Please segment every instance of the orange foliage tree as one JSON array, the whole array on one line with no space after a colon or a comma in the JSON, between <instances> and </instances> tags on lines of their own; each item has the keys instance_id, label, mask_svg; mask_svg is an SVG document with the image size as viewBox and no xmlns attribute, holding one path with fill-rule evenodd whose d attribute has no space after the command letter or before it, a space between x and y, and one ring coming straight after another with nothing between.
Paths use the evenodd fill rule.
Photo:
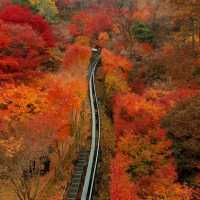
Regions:
<instances>
[{"instance_id":1,"label":"orange foliage tree","mask_svg":"<svg viewBox=\"0 0 200 200\"><path fill-rule=\"evenodd\" d=\"M112 160L111 167L111 174L110 193L110 199L113 200L139 200L139 198L136 193L137 189L135 185L130 179L129 175L126 172L130 163L130 161L128 157L123 155L124 154L117 154L115 158Z\"/></svg>"},{"instance_id":2,"label":"orange foliage tree","mask_svg":"<svg viewBox=\"0 0 200 200\"><path fill-rule=\"evenodd\" d=\"M45 95L45 92L41 91L41 88L31 88L27 86L23 85L16 86L12 84L8 84L3 87L0 88L1 93L0 100L0 106L1 120L10 121L14 120L15 121L22 121L26 118L30 118L30 116L36 114L44 112L48 108L48 104L47 93Z\"/></svg>"},{"instance_id":3,"label":"orange foliage tree","mask_svg":"<svg viewBox=\"0 0 200 200\"><path fill-rule=\"evenodd\" d=\"M115 127L117 136L123 135L125 133L143 133L145 134L148 129L153 128L159 123L160 117L164 115L166 113L165 112L161 106L152 103L147 101L143 98L137 95L128 93L130 94L128 94L123 95L119 94L119 95L115 97L114 115L115 123Z\"/></svg>"},{"instance_id":4,"label":"orange foliage tree","mask_svg":"<svg viewBox=\"0 0 200 200\"><path fill-rule=\"evenodd\" d=\"M165 131L160 128L160 118L165 115L168 109L164 103L159 99L159 93L151 91L147 92L142 96L130 93L128 94L120 94L115 97L115 103L113 108L114 114L114 118L115 132L118 139L117 141L116 154L122 154L127 157L129 163L124 171L128 172L131 175L133 183L137 189L135 195L142 199L160 199L164 198L172 200L172 199L181 200L189 200L191 196L191 190L187 187L178 183L177 182L177 178L176 167L172 155L172 142L167 137ZM174 102L177 101L175 96L174 100L166 97L166 93L160 91L161 99L165 98ZM188 97L190 93L184 92L179 92L179 97L181 93L183 97ZM163 171L167 171L166 175ZM171 101L170 105L173 105ZM171 190L174 192L169 192Z\"/></svg>"},{"instance_id":5,"label":"orange foliage tree","mask_svg":"<svg viewBox=\"0 0 200 200\"><path fill-rule=\"evenodd\" d=\"M54 127L49 125L46 120L46 115L44 115L50 104L47 94L39 88L33 88L23 85L17 85L19 86L8 84L1 88L2 94L0 98L0 112L2 117L1 120L3 124L0 135L0 148L1 172L7 177L10 182L15 193L19 199L36 199L39 192L40 182L40 173L42 169L40 158L48 156L49 147L53 144L54 138L53 136L54 132Z\"/></svg>"},{"instance_id":6,"label":"orange foliage tree","mask_svg":"<svg viewBox=\"0 0 200 200\"><path fill-rule=\"evenodd\" d=\"M68 46L67 50L66 50L63 62L64 68L68 70L72 69L74 72L72 73L77 73L77 71L79 71L83 72L83 69L85 72L89 64L91 53L90 48L78 44L74 44L69 46Z\"/></svg>"},{"instance_id":7,"label":"orange foliage tree","mask_svg":"<svg viewBox=\"0 0 200 200\"><path fill-rule=\"evenodd\" d=\"M109 51L105 49L103 49L102 52L102 72L104 75L105 76L104 81L106 89L106 95L108 98L112 98L112 96L118 92L123 92L125 93L129 91L129 87L127 82L128 72L132 69L133 65L129 60L121 56L117 56L113 54Z\"/></svg>"},{"instance_id":8,"label":"orange foliage tree","mask_svg":"<svg viewBox=\"0 0 200 200\"><path fill-rule=\"evenodd\" d=\"M80 135L81 127L81 123L82 117L81 113L84 108L84 103L87 96L87 83L85 80L81 79L78 80L74 78L68 80L64 80L65 77L61 77L59 78L50 80L49 98L52 103L53 107L51 119L55 121L54 125L57 120L58 127L56 132L55 130L55 145L57 154L60 161L61 161L65 158L67 151L69 147L69 141L73 142L74 139L78 146L79 144Z\"/></svg>"}]
</instances>

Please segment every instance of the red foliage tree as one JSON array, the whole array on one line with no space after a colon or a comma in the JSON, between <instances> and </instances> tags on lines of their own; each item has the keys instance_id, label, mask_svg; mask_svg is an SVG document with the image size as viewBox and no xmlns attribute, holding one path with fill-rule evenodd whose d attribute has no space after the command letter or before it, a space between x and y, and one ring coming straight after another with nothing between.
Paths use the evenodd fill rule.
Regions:
<instances>
[{"instance_id":1,"label":"red foliage tree","mask_svg":"<svg viewBox=\"0 0 200 200\"><path fill-rule=\"evenodd\" d=\"M2 9L6 6L11 4L11 0L1 0L0 5L0 9Z\"/></svg>"},{"instance_id":2,"label":"red foliage tree","mask_svg":"<svg viewBox=\"0 0 200 200\"><path fill-rule=\"evenodd\" d=\"M125 133L132 133L136 134L140 133L141 134L145 134L147 130L156 126L159 122L160 118L165 112L162 108L161 106L152 103L147 101L143 98L137 95L128 93L130 94L120 95L120 94L115 97L114 112L115 127L117 136L123 135Z\"/></svg>"},{"instance_id":3,"label":"red foliage tree","mask_svg":"<svg viewBox=\"0 0 200 200\"><path fill-rule=\"evenodd\" d=\"M0 15L0 19L6 22L14 23L17 24L21 24L25 25L27 24L29 25L36 31L41 35L48 45L49 46L53 46L54 44L54 39L53 34L50 27L45 19L41 16L32 14L31 10L25 7L22 7L18 5L9 5L2 10L1 9Z\"/></svg>"},{"instance_id":4,"label":"red foliage tree","mask_svg":"<svg viewBox=\"0 0 200 200\"><path fill-rule=\"evenodd\" d=\"M72 36L78 36L83 35L91 37L98 37L99 32L103 32L111 29L112 27L112 18L107 15L106 14L104 11L99 11L95 12L95 13L83 11L77 14L72 17L72 21L68 26L68 28Z\"/></svg>"},{"instance_id":5,"label":"red foliage tree","mask_svg":"<svg viewBox=\"0 0 200 200\"><path fill-rule=\"evenodd\" d=\"M0 41L0 51L1 49L0 58L0 66L1 78L4 79L15 77L22 77L29 74L29 75L44 63L48 58L47 45L42 36L33 30L32 27L26 24L22 25L20 24L6 23L2 20L0 23L1 38Z\"/></svg>"},{"instance_id":6,"label":"red foliage tree","mask_svg":"<svg viewBox=\"0 0 200 200\"><path fill-rule=\"evenodd\" d=\"M153 103L156 103L162 106L164 110L168 111L174 106L178 103L185 100L198 94L198 90L192 88L182 87L184 88L179 88L175 90L166 90L166 91L158 89L146 89L144 92L143 97L149 101Z\"/></svg>"},{"instance_id":7,"label":"red foliage tree","mask_svg":"<svg viewBox=\"0 0 200 200\"><path fill-rule=\"evenodd\" d=\"M118 72L119 73L122 75L127 78L128 72L132 69L133 65L127 58L120 56L115 55L111 52L105 49L103 49L102 52L102 65L104 74L108 75L109 74L116 74L116 72L119 76Z\"/></svg>"}]
</instances>

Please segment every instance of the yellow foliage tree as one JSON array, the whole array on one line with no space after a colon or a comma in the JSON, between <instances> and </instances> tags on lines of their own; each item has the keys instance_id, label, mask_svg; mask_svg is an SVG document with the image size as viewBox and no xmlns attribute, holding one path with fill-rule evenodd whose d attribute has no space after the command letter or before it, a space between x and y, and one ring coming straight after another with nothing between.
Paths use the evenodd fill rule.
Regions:
<instances>
[{"instance_id":1,"label":"yellow foliage tree","mask_svg":"<svg viewBox=\"0 0 200 200\"><path fill-rule=\"evenodd\" d=\"M31 5L32 6L38 10L40 14L44 16L49 20L54 20L58 13L58 10L56 4L56 0L28 0Z\"/></svg>"}]
</instances>

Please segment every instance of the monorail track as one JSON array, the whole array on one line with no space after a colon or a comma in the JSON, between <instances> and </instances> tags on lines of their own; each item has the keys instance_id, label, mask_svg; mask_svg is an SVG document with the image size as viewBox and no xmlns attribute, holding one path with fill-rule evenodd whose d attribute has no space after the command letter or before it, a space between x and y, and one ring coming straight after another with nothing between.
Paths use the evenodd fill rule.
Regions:
<instances>
[{"instance_id":1,"label":"monorail track","mask_svg":"<svg viewBox=\"0 0 200 200\"><path fill-rule=\"evenodd\" d=\"M90 151L89 152L85 151L80 152L80 155L76 165L75 166L75 170L74 174L72 178L71 184L68 191L66 191L64 195L63 200L91 200L93 192L96 172L97 168L98 160L100 149L100 116L97 95L96 96L95 77L95 73L97 68L100 61L100 51L96 49L93 49L90 63L88 76L89 86L89 90L90 102L92 118L92 138L91 142ZM86 167L86 173L84 170ZM89 153L89 157L88 159L88 155Z\"/></svg>"}]
</instances>

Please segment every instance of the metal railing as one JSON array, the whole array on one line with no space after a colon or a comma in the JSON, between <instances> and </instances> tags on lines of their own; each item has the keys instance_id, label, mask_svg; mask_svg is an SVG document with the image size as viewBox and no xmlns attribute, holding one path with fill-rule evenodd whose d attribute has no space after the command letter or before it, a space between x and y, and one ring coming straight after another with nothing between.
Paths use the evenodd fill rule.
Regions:
<instances>
[{"instance_id":1,"label":"metal railing","mask_svg":"<svg viewBox=\"0 0 200 200\"><path fill-rule=\"evenodd\" d=\"M100 116L99 112L98 101L96 93L95 80L95 73L98 65L100 61L100 52L96 49L93 53L89 70L89 89L90 99L92 118L92 138L90 152L89 159L87 167L86 176L85 176L83 188L81 196L81 200L91 200L94 185L95 175L96 173L98 160L100 148Z\"/></svg>"}]
</instances>

